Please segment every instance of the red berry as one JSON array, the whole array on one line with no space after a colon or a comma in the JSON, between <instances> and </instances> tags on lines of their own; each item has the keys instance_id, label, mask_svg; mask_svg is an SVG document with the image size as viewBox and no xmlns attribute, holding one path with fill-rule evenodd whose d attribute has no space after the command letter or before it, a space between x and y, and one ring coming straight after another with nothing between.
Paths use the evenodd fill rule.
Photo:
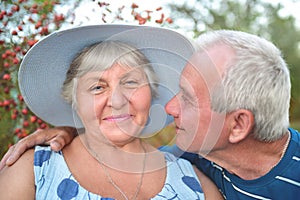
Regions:
<instances>
[{"instance_id":1,"label":"red berry","mask_svg":"<svg viewBox=\"0 0 300 200\"><path fill-rule=\"evenodd\" d=\"M35 9L39 6L37 4L33 4L32 7L34 9Z\"/></svg>"},{"instance_id":2,"label":"red berry","mask_svg":"<svg viewBox=\"0 0 300 200\"><path fill-rule=\"evenodd\" d=\"M4 100L3 102L3 106L9 106L10 105L10 101L8 100Z\"/></svg>"},{"instance_id":3,"label":"red berry","mask_svg":"<svg viewBox=\"0 0 300 200\"><path fill-rule=\"evenodd\" d=\"M171 18L168 18L164 21L166 21L170 24L174 22L173 21Z\"/></svg>"},{"instance_id":4,"label":"red berry","mask_svg":"<svg viewBox=\"0 0 300 200\"><path fill-rule=\"evenodd\" d=\"M12 12L18 12L20 9L19 5L16 5L11 8Z\"/></svg>"},{"instance_id":5,"label":"red berry","mask_svg":"<svg viewBox=\"0 0 300 200\"><path fill-rule=\"evenodd\" d=\"M17 114L13 113L11 116L11 119L14 120L17 118Z\"/></svg>"},{"instance_id":6,"label":"red berry","mask_svg":"<svg viewBox=\"0 0 300 200\"><path fill-rule=\"evenodd\" d=\"M21 129L20 128L16 128L15 130L15 134L22 132L21 131Z\"/></svg>"},{"instance_id":7,"label":"red berry","mask_svg":"<svg viewBox=\"0 0 300 200\"><path fill-rule=\"evenodd\" d=\"M41 27L42 26L42 22L40 21L38 21L35 26L35 29L37 29Z\"/></svg>"},{"instance_id":8,"label":"red berry","mask_svg":"<svg viewBox=\"0 0 300 200\"><path fill-rule=\"evenodd\" d=\"M22 133L20 131L18 134L17 132L17 137L20 139L22 137Z\"/></svg>"},{"instance_id":9,"label":"red berry","mask_svg":"<svg viewBox=\"0 0 300 200\"><path fill-rule=\"evenodd\" d=\"M133 3L132 2L131 8L134 9L139 7L137 4Z\"/></svg>"},{"instance_id":10,"label":"red berry","mask_svg":"<svg viewBox=\"0 0 300 200\"><path fill-rule=\"evenodd\" d=\"M47 124L43 123L40 125L41 130L42 129L43 129L47 128Z\"/></svg>"},{"instance_id":11,"label":"red berry","mask_svg":"<svg viewBox=\"0 0 300 200\"><path fill-rule=\"evenodd\" d=\"M22 95L18 95L18 97L19 101L23 101L23 96Z\"/></svg>"},{"instance_id":12,"label":"red berry","mask_svg":"<svg viewBox=\"0 0 300 200\"><path fill-rule=\"evenodd\" d=\"M28 40L27 43L31 48L36 42L35 40Z\"/></svg>"},{"instance_id":13,"label":"red berry","mask_svg":"<svg viewBox=\"0 0 300 200\"><path fill-rule=\"evenodd\" d=\"M7 95L10 91L10 88L9 87L5 87L4 90L4 91Z\"/></svg>"},{"instance_id":14,"label":"red berry","mask_svg":"<svg viewBox=\"0 0 300 200\"><path fill-rule=\"evenodd\" d=\"M24 108L22 111L22 113L23 115L27 115L28 113L28 109Z\"/></svg>"},{"instance_id":15,"label":"red berry","mask_svg":"<svg viewBox=\"0 0 300 200\"><path fill-rule=\"evenodd\" d=\"M5 59L9 56L5 53L3 53L2 56L3 59Z\"/></svg>"},{"instance_id":16,"label":"red berry","mask_svg":"<svg viewBox=\"0 0 300 200\"><path fill-rule=\"evenodd\" d=\"M10 80L11 76L8 74L4 74L3 76L3 80Z\"/></svg>"},{"instance_id":17,"label":"red berry","mask_svg":"<svg viewBox=\"0 0 300 200\"><path fill-rule=\"evenodd\" d=\"M18 27L19 31L23 31L23 28L20 24Z\"/></svg>"},{"instance_id":18,"label":"red berry","mask_svg":"<svg viewBox=\"0 0 300 200\"><path fill-rule=\"evenodd\" d=\"M12 35L18 35L17 31L15 30L13 30L12 33Z\"/></svg>"},{"instance_id":19,"label":"red berry","mask_svg":"<svg viewBox=\"0 0 300 200\"><path fill-rule=\"evenodd\" d=\"M35 116L31 116L30 119L31 122L33 123L37 121L37 117Z\"/></svg>"},{"instance_id":20,"label":"red berry","mask_svg":"<svg viewBox=\"0 0 300 200\"><path fill-rule=\"evenodd\" d=\"M16 46L15 49L16 52L20 52L22 50L20 46Z\"/></svg>"},{"instance_id":21,"label":"red berry","mask_svg":"<svg viewBox=\"0 0 300 200\"><path fill-rule=\"evenodd\" d=\"M29 123L26 119L23 123L23 127L28 127L29 125Z\"/></svg>"},{"instance_id":22,"label":"red berry","mask_svg":"<svg viewBox=\"0 0 300 200\"><path fill-rule=\"evenodd\" d=\"M18 64L19 62L20 61L16 58L14 58L13 61L14 64Z\"/></svg>"}]
</instances>

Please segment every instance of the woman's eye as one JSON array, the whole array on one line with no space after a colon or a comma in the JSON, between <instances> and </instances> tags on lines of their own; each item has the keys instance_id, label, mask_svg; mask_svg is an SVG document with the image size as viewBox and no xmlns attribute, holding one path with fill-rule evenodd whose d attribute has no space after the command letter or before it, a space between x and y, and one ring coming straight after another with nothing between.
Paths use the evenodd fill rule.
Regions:
<instances>
[{"instance_id":1,"label":"woman's eye","mask_svg":"<svg viewBox=\"0 0 300 200\"><path fill-rule=\"evenodd\" d=\"M90 89L92 93L97 94L103 91L104 87L99 85L98 85L94 87L93 87Z\"/></svg>"},{"instance_id":2,"label":"woman's eye","mask_svg":"<svg viewBox=\"0 0 300 200\"><path fill-rule=\"evenodd\" d=\"M102 88L102 86L97 86L92 89L94 90L101 90Z\"/></svg>"},{"instance_id":3,"label":"woman's eye","mask_svg":"<svg viewBox=\"0 0 300 200\"><path fill-rule=\"evenodd\" d=\"M123 85L127 87L137 87L139 84L139 82L135 80L127 80L123 82Z\"/></svg>"},{"instance_id":4,"label":"woman's eye","mask_svg":"<svg viewBox=\"0 0 300 200\"><path fill-rule=\"evenodd\" d=\"M130 80L132 81L126 81L125 84L131 85L139 83L136 81Z\"/></svg>"}]
</instances>

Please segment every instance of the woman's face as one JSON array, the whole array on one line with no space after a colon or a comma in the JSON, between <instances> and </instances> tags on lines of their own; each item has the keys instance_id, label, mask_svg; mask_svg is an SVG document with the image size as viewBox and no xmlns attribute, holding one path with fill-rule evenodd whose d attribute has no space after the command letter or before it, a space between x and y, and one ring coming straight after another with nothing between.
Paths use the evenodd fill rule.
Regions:
<instances>
[{"instance_id":1,"label":"woman's face","mask_svg":"<svg viewBox=\"0 0 300 200\"><path fill-rule=\"evenodd\" d=\"M100 133L113 144L122 144L132 140L141 132L147 121L150 107L151 105L151 90L146 75L142 69L120 66L119 64L115 64L105 71L96 71L90 72L79 78L77 90L77 112L85 127L87 132Z\"/></svg>"}]
</instances>

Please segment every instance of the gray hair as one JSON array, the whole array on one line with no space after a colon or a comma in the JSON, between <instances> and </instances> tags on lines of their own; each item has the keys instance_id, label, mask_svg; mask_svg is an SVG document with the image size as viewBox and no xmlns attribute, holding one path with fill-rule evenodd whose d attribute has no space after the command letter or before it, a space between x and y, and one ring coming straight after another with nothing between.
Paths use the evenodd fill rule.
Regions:
<instances>
[{"instance_id":1,"label":"gray hair","mask_svg":"<svg viewBox=\"0 0 300 200\"><path fill-rule=\"evenodd\" d=\"M151 65L150 62L143 53L136 48L130 45L117 41L102 41L104 42L97 43L91 46L87 47L80 52L72 62L68 71L67 70L66 78L63 84L62 91L62 96L66 101L76 107L76 91L78 78L84 76L87 72L94 71L103 71L109 68L115 64L119 64L123 66L136 67L140 67L145 73L148 79L150 86L153 98L157 97L158 95L157 89L158 85L158 78Z\"/></svg>"},{"instance_id":2,"label":"gray hair","mask_svg":"<svg viewBox=\"0 0 300 200\"><path fill-rule=\"evenodd\" d=\"M229 113L239 109L245 109L249 110L253 113L255 120L255 125L253 129L253 133L255 138L261 141L273 141L282 137L286 132L289 125L289 110L291 94L291 87L289 70L278 48L270 42L257 36L242 32L227 30L219 30L210 32L199 37L198 44L202 50L206 50L212 46L221 44L226 45L234 50L235 55L228 65L222 77L221 84L214 88L211 95L212 109L217 112Z\"/></svg>"}]
</instances>

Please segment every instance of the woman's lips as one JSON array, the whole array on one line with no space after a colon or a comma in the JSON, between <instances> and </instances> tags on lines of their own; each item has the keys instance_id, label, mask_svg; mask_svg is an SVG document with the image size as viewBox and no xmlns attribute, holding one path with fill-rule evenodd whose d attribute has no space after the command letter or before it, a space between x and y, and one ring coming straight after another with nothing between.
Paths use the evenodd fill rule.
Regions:
<instances>
[{"instance_id":1,"label":"woman's lips","mask_svg":"<svg viewBox=\"0 0 300 200\"><path fill-rule=\"evenodd\" d=\"M127 120L131 118L132 116L129 114L120 114L122 115L117 115L105 117L104 120L113 122L117 122Z\"/></svg>"}]
</instances>

